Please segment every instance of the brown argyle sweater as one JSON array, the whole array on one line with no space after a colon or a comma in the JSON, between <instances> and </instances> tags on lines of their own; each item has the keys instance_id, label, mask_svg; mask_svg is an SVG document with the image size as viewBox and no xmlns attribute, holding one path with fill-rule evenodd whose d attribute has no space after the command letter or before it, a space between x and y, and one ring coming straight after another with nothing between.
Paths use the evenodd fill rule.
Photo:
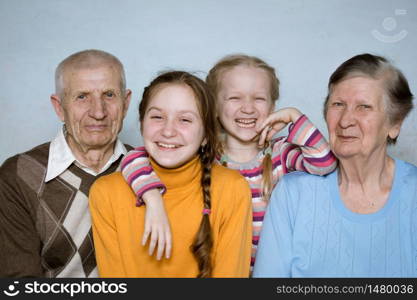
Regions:
<instances>
[{"instance_id":1,"label":"brown argyle sweater","mask_svg":"<svg viewBox=\"0 0 417 300\"><path fill-rule=\"evenodd\" d=\"M0 168L0 277L96 277L97 273L92 236L90 214L88 208L88 200L89 190L94 181L101 176L115 172L120 163L121 157L108 169L96 177L85 172L73 163L67 170L57 177L45 183L50 142L39 146L27 152L8 158Z\"/></svg>"}]
</instances>

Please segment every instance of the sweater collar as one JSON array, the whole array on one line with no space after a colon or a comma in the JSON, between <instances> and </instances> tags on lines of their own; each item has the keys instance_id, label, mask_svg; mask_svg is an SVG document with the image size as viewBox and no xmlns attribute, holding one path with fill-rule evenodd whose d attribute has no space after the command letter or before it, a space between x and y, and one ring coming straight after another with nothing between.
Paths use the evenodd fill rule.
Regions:
<instances>
[{"instance_id":1,"label":"sweater collar","mask_svg":"<svg viewBox=\"0 0 417 300\"><path fill-rule=\"evenodd\" d=\"M168 191L174 189L179 188L183 188L189 185L195 185L197 181L199 183L201 179L202 166L198 154L185 164L179 167L175 168L165 168L159 165L151 158L150 159L151 164L155 172L162 182L166 187Z\"/></svg>"}]
</instances>

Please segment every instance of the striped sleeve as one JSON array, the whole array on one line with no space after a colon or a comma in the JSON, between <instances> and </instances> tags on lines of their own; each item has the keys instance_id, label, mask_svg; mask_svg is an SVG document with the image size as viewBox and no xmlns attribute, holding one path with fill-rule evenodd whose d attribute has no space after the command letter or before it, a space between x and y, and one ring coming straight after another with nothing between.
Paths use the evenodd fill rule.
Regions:
<instances>
[{"instance_id":1,"label":"striped sleeve","mask_svg":"<svg viewBox=\"0 0 417 300\"><path fill-rule=\"evenodd\" d=\"M136 205L140 206L144 204L142 197L145 192L154 189L159 189L161 194L165 193L166 189L164 185L159 179L153 169L149 161L149 156L144 147L138 147L133 150L129 151L123 159L121 165L121 169L123 176L126 181L130 186L136 195L137 199Z\"/></svg>"},{"instance_id":2,"label":"striped sleeve","mask_svg":"<svg viewBox=\"0 0 417 300\"><path fill-rule=\"evenodd\" d=\"M303 114L297 121L289 126L289 133L287 137L283 139L277 139L272 150L273 155L272 159L273 161L277 160L281 161L282 167L282 173L285 174L295 170L302 171L317 175L324 175L333 171L337 165L337 161L330 149L329 145L321 133L309 119Z\"/></svg>"}]
</instances>

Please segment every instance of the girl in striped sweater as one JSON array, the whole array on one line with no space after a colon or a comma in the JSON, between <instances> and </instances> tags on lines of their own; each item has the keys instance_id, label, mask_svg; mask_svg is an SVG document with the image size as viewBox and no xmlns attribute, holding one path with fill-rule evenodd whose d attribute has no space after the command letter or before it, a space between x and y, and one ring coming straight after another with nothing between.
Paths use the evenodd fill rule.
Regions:
<instances>
[{"instance_id":1,"label":"girl in striped sweater","mask_svg":"<svg viewBox=\"0 0 417 300\"><path fill-rule=\"evenodd\" d=\"M230 55L221 60L209 71L206 81L217 101L211 106L216 110L222 130L222 145L218 151L217 162L229 168L238 170L247 180L251 188L253 212L253 229L251 270L254 263L265 211L272 189L283 175L292 171L303 171L322 176L333 171L337 163L324 137L308 118L295 108L286 108L273 112L279 93L279 82L274 69L259 58L243 55ZM137 195L137 205L147 203L146 227L142 241L144 245L151 235L149 252L151 255L158 244L157 258L160 259L164 250L166 258L170 257L171 241L169 223L166 217L160 192L164 193L164 187L151 168L144 148L137 148L127 154L124 159L122 173ZM274 135L289 124L289 132L287 136L273 138Z\"/></svg>"}]
</instances>

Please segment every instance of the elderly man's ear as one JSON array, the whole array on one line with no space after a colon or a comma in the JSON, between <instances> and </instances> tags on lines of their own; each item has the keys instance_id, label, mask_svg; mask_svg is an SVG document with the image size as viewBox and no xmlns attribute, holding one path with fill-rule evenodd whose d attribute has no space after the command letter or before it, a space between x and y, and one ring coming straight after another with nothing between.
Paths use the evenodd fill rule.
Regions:
<instances>
[{"instance_id":1,"label":"elderly man's ear","mask_svg":"<svg viewBox=\"0 0 417 300\"><path fill-rule=\"evenodd\" d=\"M58 95L54 94L53 93L50 97L51 102L57 115L62 122L65 122L64 111L63 107L62 106L62 100Z\"/></svg>"},{"instance_id":2,"label":"elderly man's ear","mask_svg":"<svg viewBox=\"0 0 417 300\"><path fill-rule=\"evenodd\" d=\"M126 90L125 95L124 112L123 117L125 117L127 113L129 106L131 98L132 92L131 90L127 89Z\"/></svg>"}]
</instances>

